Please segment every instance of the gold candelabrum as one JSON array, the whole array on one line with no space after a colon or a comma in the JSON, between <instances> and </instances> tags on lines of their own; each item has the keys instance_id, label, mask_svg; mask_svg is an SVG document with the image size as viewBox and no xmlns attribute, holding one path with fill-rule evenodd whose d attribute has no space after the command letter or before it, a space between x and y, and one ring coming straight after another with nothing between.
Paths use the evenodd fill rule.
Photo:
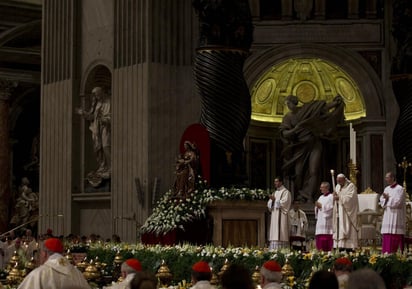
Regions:
<instances>
[{"instance_id":1,"label":"gold candelabrum","mask_svg":"<svg viewBox=\"0 0 412 289\"><path fill-rule=\"evenodd\" d=\"M221 278L224 272L228 269L230 265L228 259L225 259L223 266L221 268L220 272L218 274L219 280L221 280Z\"/></svg>"},{"instance_id":2,"label":"gold candelabrum","mask_svg":"<svg viewBox=\"0 0 412 289\"><path fill-rule=\"evenodd\" d=\"M93 260L92 259L87 267L86 267L84 272L83 273L84 277L89 281L94 281L99 279L100 277L100 273Z\"/></svg>"},{"instance_id":3,"label":"gold candelabrum","mask_svg":"<svg viewBox=\"0 0 412 289\"><path fill-rule=\"evenodd\" d=\"M74 265L74 261L73 256L71 253L70 249L68 249L65 255L66 259L68 260L70 264Z\"/></svg>"},{"instance_id":4,"label":"gold candelabrum","mask_svg":"<svg viewBox=\"0 0 412 289\"><path fill-rule=\"evenodd\" d=\"M252 279L254 283L256 289L257 288L258 288L260 284L261 280L260 266L256 266L254 272L252 274Z\"/></svg>"},{"instance_id":5,"label":"gold candelabrum","mask_svg":"<svg viewBox=\"0 0 412 289\"><path fill-rule=\"evenodd\" d=\"M403 187L404 189L406 202L410 202L410 198L407 190L406 177L406 173L408 168L412 166L412 164L409 162L407 162L405 155L402 162L398 164L398 168L399 167L403 169Z\"/></svg>"},{"instance_id":6,"label":"gold candelabrum","mask_svg":"<svg viewBox=\"0 0 412 289\"><path fill-rule=\"evenodd\" d=\"M282 271L281 271L283 276L283 280L286 281L288 277L290 277L294 276L294 271L291 265L290 264L288 259L286 259L286 261L283 267L282 266Z\"/></svg>"},{"instance_id":7,"label":"gold candelabrum","mask_svg":"<svg viewBox=\"0 0 412 289\"><path fill-rule=\"evenodd\" d=\"M75 266L83 273L84 272L86 268L89 264L87 261L87 257L88 256L84 257L84 259Z\"/></svg>"},{"instance_id":8,"label":"gold candelabrum","mask_svg":"<svg viewBox=\"0 0 412 289\"><path fill-rule=\"evenodd\" d=\"M212 269L214 268L211 268L212 276L210 281L211 285L217 286L219 284L219 280L217 274L216 275L215 270Z\"/></svg>"},{"instance_id":9,"label":"gold candelabrum","mask_svg":"<svg viewBox=\"0 0 412 289\"><path fill-rule=\"evenodd\" d=\"M161 264L156 274L156 277L159 279L161 288L167 288L169 284L172 279L172 275L169 268L164 260L162 260Z\"/></svg>"},{"instance_id":10,"label":"gold candelabrum","mask_svg":"<svg viewBox=\"0 0 412 289\"><path fill-rule=\"evenodd\" d=\"M25 269L26 275L36 268L36 262L34 258L35 257L31 257L31 258L25 265Z\"/></svg>"},{"instance_id":11,"label":"gold candelabrum","mask_svg":"<svg viewBox=\"0 0 412 289\"><path fill-rule=\"evenodd\" d=\"M356 164L355 163L354 164L352 159L351 158L348 164L349 172L349 178L352 183L357 187L357 175L359 171Z\"/></svg>"},{"instance_id":12,"label":"gold candelabrum","mask_svg":"<svg viewBox=\"0 0 412 289\"><path fill-rule=\"evenodd\" d=\"M23 275L21 270L19 270L19 264L16 262L9 272L7 277L6 278L7 284L11 285L15 285L19 284L22 280L23 279Z\"/></svg>"},{"instance_id":13,"label":"gold candelabrum","mask_svg":"<svg viewBox=\"0 0 412 289\"><path fill-rule=\"evenodd\" d=\"M121 271L121 266L124 260L121 254L120 255L120 251L118 251L114 258L113 263L114 268L112 274L112 278L113 280L117 280L117 282L122 281Z\"/></svg>"}]
</instances>

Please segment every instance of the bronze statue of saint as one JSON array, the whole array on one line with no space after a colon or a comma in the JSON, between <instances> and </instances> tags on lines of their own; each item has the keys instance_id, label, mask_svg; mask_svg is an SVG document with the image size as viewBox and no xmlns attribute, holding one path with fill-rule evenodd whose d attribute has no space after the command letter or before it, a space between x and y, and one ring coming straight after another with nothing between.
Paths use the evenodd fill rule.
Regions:
<instances>
[{"instance_id":1,"label":"bronze statue of saint","mask_svg":"<svg viewBox=\"0 0 412 289\"><path fill-rule=\"evenodd\" d=\"M318 191L318 185L320 181L320 177L319 172L321 163L322 149L322 140L333 139L335 136L337 124L343 120L344 114L344 103L342 97L338 95L332 101L328 103L322 100L311 101L300 106L298 106L299 101L297 96L289 95L286 99L286 104L290 110L284 117L280 126L280 135L285 147L282 152L283 162L282 168L284 175L292 178L294 185L294 190L298 192L296 197L308 201L312 201L314 193Z\"/></svg>"}]
</instances>

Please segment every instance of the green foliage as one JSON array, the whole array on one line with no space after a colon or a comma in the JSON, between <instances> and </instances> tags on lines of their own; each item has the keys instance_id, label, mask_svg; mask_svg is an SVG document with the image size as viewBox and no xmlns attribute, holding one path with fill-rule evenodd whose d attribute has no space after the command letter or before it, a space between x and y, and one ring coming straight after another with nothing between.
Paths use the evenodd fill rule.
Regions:
<instances>
[{"instance_id":1,"label":"green foliage","mask_svg":"<svg viewBox=\"0 0 412 289\"><path fill-rule=\"evenodd\" d=\"M355 270L366 267L372 268L381 274L387 284L388 288L395 289L412 283L412 255L402 254L383 255L376 252L372 253L363 251L349 254L331 252L327 253L315 251L303 253L297 251L281 250L277 251L257 248L224 247L183 245L169 246L146 246L141 244L132 245L112 246L108 245L103 246L99 245L90 246L88 256L92 258L98 256L101 262L112 263L117 252L120 252L124 260L133 256L140 260L144 269L156 273L163 259L173 275L173 284L177 284L183 280L190 281L191 268L194 263L200 260L207 261L215 273L219 272L226 260L231 264L241 264L247 267L251 273L255 270L256 266L260 267L264 262L271 259L275 260L283 267L287 261L294 270L294 276L286 281L284 288L302 289L306 287L313 272L320 270L330 270L337 258L345 256L351 260Z\"/></svg>"}]
</instances>

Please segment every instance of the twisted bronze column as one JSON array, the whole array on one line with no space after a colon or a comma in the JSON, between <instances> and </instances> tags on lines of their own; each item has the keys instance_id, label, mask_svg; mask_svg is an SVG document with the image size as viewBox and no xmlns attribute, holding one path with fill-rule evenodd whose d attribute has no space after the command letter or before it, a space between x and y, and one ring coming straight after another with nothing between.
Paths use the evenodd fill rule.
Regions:
<instances>
[{"instance_id":1,"label":"twisted bronze column","mask_svg":"<svg viewBox=\"0 0 412 289\"><path fill-rule=\"evenodd\" d=\"M211 140L211 179L212 185L222 185L240 182L244 175L242 171L244 166L243 159L243 140L245 136L250 122L251 112L251 103L249 90L243 75L243 68L244 62L248 55L252 39L253 28L248 0L194 0L193 5L199 17L200 38L195 60L194 71L195 80L200 94L202 107L200 121L209 132Z\"/></svg>"}]
</instances>

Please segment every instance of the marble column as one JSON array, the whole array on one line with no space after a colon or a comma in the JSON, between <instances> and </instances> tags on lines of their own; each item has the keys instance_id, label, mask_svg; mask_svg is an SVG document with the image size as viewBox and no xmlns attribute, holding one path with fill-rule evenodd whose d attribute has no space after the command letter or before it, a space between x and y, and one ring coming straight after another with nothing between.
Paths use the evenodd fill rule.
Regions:
<instances>
[{"instance_id":1,"label":"marble column","mask_svg":"<svg viewBox=\"0 0 412 289\"><path fill-rule=\"evenodd\" d=\"M7 80L0 79L0 149L0 218L0 232L4 232L8 230L9 213L10 187L10 155L9 132L9 99L11 95L11 91L13 86L13 83Z\"/></svg>"}]
</instances>

